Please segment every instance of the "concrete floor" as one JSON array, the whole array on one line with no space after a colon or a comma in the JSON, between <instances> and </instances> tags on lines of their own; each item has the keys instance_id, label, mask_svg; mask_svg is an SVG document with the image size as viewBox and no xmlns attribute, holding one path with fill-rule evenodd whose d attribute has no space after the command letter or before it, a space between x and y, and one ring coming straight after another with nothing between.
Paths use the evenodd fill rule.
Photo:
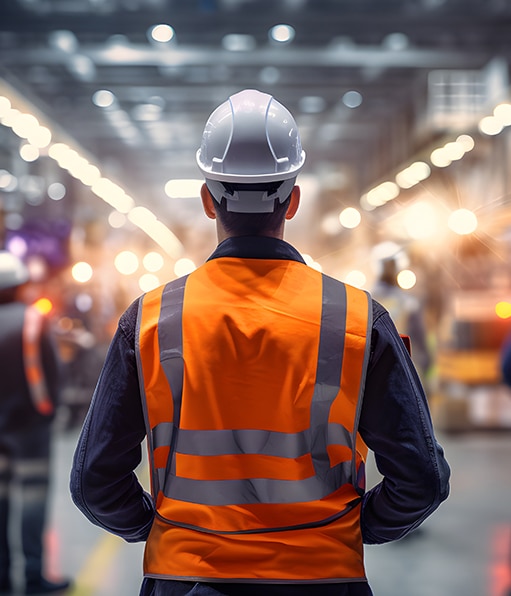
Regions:
<instances>
[{"instance_id":1,"label":"concrete floor","mask_svg":"<svg viewBox=\"0 0 511 596\"><path fill-rule=\"evenodd\" d=\"M452 488L450 498L418 531L402 541L386 545L366 547L367 571L375 596L510 596L511 590L511 430L494 432L484 431L455 434L438 434L452 468ZM141 582L142 544L129 545L93 526L76 510L70 499L67 486L70 464L78 431L59 431L55 439L53 488L48 536L48 568L52 575L73 577L75 582L71 596L136 596Z\"/></svg>"}]
</instances>

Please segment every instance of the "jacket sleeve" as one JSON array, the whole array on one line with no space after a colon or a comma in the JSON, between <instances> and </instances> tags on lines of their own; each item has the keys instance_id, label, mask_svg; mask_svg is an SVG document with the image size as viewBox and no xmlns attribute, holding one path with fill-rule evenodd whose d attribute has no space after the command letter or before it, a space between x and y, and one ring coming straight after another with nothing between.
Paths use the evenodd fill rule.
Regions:
<instances>
[{"instance_id":1,"label":"jacket sleeve","mask_svg":"<svg viewBox=\"0 0 511 596\"><path fill-rule=\"evenodd\" d=\"M145 437L145 429L134 352L134 330L136 318L135 302L121 318L118 328L109 348L75 451L70 480L71 496L78 509L94 524L131 542L142 541L147 538L154 516L154 509L151 496L145 492L134 471L141 462L142 449L141 445Z\"/></svg>"},{"instance_id":2,"label":"jacket sleeve","mask_svg":"<svg viewBox=\"0 0 511 596\"><path fill-rule=\"evenodd\" d=\"M361 522L363 540L367 544L378 544L400 539L417 527L448 497L450 470L442 448L436 440L426 397L417 373L388 313L375 301L371 357L368 371L359 427L360 434L368 446L374 453L376 465L383 479L363 496Z\"/></svg>"}]
</instances>

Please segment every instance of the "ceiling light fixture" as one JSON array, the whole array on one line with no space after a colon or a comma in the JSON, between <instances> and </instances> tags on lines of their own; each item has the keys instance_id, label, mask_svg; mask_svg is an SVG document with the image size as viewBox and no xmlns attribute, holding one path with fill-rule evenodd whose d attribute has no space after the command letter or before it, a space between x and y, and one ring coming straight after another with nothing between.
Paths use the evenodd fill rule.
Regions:
<instances>
[{"instance_id":1,"label":"ceiling light fixture","mask_svg":"<svg viewBox=\"0 0 511 596\"><path fill-rule=\"evenodd\" d=\"M295 35L295 30L292 26L285 24L280 24L274 26L270 29L269 34L271 40L281 44L290 43L294 39Z\"/></svg>"},{"instance_id":2,"label":"ceiling light fixture","mask_svg":"<svg viewBox=\"0 0 511 596\"><path fill-rule=\"evenodd\" d=\"M160 43L167 43L171 41L175 36L175 30L170 25L166 24L159 24L150 28L148 32L148 36L150 40Z\"/></svg>"}]
</instances>

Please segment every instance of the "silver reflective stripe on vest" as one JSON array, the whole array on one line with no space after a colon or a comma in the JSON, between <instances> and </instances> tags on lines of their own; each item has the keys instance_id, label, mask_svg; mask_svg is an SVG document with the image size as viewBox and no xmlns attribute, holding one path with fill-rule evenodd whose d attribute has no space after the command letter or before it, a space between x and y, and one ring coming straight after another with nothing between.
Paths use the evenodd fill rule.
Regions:
<instances>
[{"instance_id":1,"label":"silver reflective stripe on vest","mask_svg":"<svg viewBox=\"0 0 511 596\"><path fill-rule=\"evenodd\" d=\"M292 458L299 457L310 452L310 431L308 430L298 433L283 433L274 431L248 430L200 430L200 431L180 429L177 437L176 448L177 452L188 455L202 455L206 453L211 456L237 454L258 454ZM172 435L173 424L167 423L161 423L152 432L154 448L169 445L169 439Z\"/></svg>"},{"instance_id":2,"label":"silver reflective stripe on vest","mask_svg":"<svg viewBox=\"0 0 511 596\"><path fill-rule=\"evenodd\" d=\"M252 504L256 503L275 504L288 504L315 501L326 496L332 492L326 489L323 481L316 476L294 481L258 478L214 481L210 480L205 481L173 476L167 476L163 493L170 498L188 502L198 503L212 506ZM350 475L351 462L344 462L345 474Z\"/></svg>"},{"instance_id":3,"label":"silver reflective stripe on vest","mask_svg":"<svg viewBox=\"0 0 511 596\"><path fill-rule=\"evenodd\" d=\"M156 496L164 484L165 470L155 469L153 453L158 446L172 446L175 439L174 425L179 423L181 406L183 369L182 346L182 311L187 275L166 285L163 292L158 329L160 348L160 359L164 358L166 363L163 367L172 392L174 411L174 424L160 424L154 429L147 433L149 448L152 460L151 467L153 491ZM139 380L145 419L149 421L143 375L143 369L140 359L140 326L142 319L143 299L140 298L136 329L136 352ZM164 315L167 322L165 327L159 324ZM173 458L169 456L168 467L172 465Z\"/></svg>"},{"instance_id":4,"label":"silver reflective stripe on vest","mask_svg":"<svg viewBox=\"0 0 511 596\"><path fill-rule=\"evenodd\" d=\"M166 444L170 446L169 457L167 463L166 475L171 477L175 472L175 456L176 450L175 445L180 422L181 412L184 364L183 359L182 316L184 293L187 275L173 283L167 285L163 291L160 318L158 325L158 334L160 350L160 361L172 392L173 406L173 427L169 436L170 441ZM164 320L164 324L159 323Z\"/></svg>"},{"instance_id":5,"label":"silver reflective stripe on vest","mask_svg":"<svg viewBox=\"0 0 511 596\"><path fill-rule=\"evenodd\" d=\"M330 408L338 393L340 385L346 326L346 295L345 286L332 278L323 275L321 324L315 387L311 405L311 424L312 440L310 448L314 468L317 476L323 481L324 491L323 497L352 480L350 476L351 468L341 464L331 468L327 450L327 440L329 440L328 423ZM350 434L346 431L343 435L341 443L353 450L353 444Z\"/></svg>"},{"instance_id":6,"label":"silver reflective stripe on vest","mask_svg":"<svg viewBox=\"0 0 511 596\"><path fill-rule=\"evenodd\" d=\"M161 356L160 360L171 388L174 402L174 424L163 423L151 430L152 448L170 445L170 454L166 469L157 470L159 486L168 498L208 505L232 505L236 504L309 502L324 498L345 484L356 484L355 446L356 428L351 433L341 425L328 422L330 409L339 391L346 329L346 293L344 284L323 275L322 315L315 388L311 403L311 428L299 433L286 433L255 430L179 430L183 379L182 340L182 314L185 279L182 285L169 284L163 293L160 319L158 324ZM259 454L292 459L311 453L315 475L307 479L289 481L263 478L205 481L175 476L175 453L203 456L243 454ZM352 459L331 468L327 450L328 444L340 444L350 448L353 454ZM366 349L366 361L370 352Z\"/></svg>"}]
</instances>

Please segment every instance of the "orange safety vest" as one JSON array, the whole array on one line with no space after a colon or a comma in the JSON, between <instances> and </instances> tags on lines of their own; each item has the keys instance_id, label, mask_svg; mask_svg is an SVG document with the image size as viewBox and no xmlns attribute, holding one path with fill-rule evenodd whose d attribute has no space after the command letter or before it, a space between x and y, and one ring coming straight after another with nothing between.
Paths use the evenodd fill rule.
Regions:
<instances>
[{"instance_id":1,"label":"orange safety vest","mask_svg":"<svg viewBox=\"0 0 511 596\"><path fill-rule=\"evenodd\" d=\"M28 306L25 310L22 335L23 339L23 355L25 374L33 405L39 413L45 416L51 415L54 410L54 406L51 400L47 386L43 369L40 345L41 335L44 322L43 316L34 306Z\"/></svg>"},{"instance_id":2,"label":"orange safety vest","mask_svg":"<svg viewBox=\"0 0 511 596\"><path fill-rule=\"evenodd\" d=\"M367 449L357 431L369 353L372 308L368 294L323 275L297 261L223 257L209 261L189 275L148 293L141 299L137 325L137 361L146 420L152 489L157 514L146 546L144 566L145 576L193 581L328 582L365 581L360 523L360 505L365 483L364 465Z\"/></svg>"}]
</instances>

